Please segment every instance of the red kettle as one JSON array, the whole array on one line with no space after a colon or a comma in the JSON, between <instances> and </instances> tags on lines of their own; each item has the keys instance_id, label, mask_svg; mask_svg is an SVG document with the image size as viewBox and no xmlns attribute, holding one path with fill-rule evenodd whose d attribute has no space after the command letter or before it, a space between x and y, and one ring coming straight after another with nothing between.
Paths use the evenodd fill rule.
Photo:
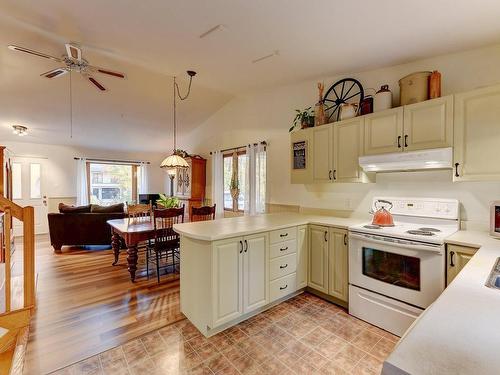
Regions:
<instances>
[{"instance_id":1,"label":"red kettle","mask_svg":"<svg viewBox=\"0 0 500 375\"><path fill-rule=\"evenodd\" d=\"M382 226L383 227L394 226L394 223L392 215L390 212L390 210L393 206L392 202L385 200L380 199L376 200L374 204L375 212L369 212L373 214L372 225ZM387 210L384 205L379 205L379 203L384 203L390 206Z\"/></svg>"}]
</instances>

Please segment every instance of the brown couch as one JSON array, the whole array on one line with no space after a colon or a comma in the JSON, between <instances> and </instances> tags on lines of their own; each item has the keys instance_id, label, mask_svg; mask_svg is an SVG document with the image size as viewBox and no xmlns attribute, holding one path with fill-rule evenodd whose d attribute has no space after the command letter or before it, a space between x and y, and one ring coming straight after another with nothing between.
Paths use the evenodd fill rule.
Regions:
<instances>
[{"instance_id":1,"label":"brown couch","mask_svg":"<svg viewBox=\"0 0 500 375\"><path fill-rule=\"evenodd\" d=\"M111 231L110 227L107 223L108 220L126 218L123 204L107 207L92 205L75 207L59 204L59 213L49 213L48 217L50 241L56 252L60 252L62 245L74 245L78 246L85 245L110 245L111 241Z\"/></svg>"}]
</instances>

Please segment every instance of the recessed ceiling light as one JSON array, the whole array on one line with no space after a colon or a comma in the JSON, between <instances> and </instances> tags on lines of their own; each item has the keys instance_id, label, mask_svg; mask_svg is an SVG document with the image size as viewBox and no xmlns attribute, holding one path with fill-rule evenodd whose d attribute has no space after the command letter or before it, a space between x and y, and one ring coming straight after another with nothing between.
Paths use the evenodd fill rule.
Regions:
<instances>
[{"instance_id":1,"label":"recessed ceiling light","mask_svg":"<svg viewBox=\"0 0 500 375\"><path fill-rule=\"evenodd\" d=\"M13 133L20 136L26 136L28 133L28 128L24 126L20 125L14 125L12 126L13 130Z\"/></svg>"},{"instance_id":2,"label":"recessed ceiling light","mask_svg":"<svg viewBox=\"0 0 500 375\"><path fill-rule=\"evenodd\" d=\"M220 24L213 27L200 35L199 38L202 39L217 31L221 32L226 30L226 26Z\"/></svg>"},{"instance_id":3,"label":"recessed ceiling light","mask_svg":"<svg viewBox=\"0 0 500 375\"><path fill-rule=\"evenodd\" d=\"M277 50L276 49L273 53L260 57L252 61L252 63L257 63L270 58L279 55L279 51Z\"/></svg>"}]
</instances>

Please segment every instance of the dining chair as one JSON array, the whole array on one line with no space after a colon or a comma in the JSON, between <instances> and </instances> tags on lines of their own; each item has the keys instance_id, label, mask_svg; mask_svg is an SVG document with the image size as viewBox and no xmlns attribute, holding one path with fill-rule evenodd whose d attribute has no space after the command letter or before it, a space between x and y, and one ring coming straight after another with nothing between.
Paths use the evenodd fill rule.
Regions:
<instances>
[{"instance_id":1,"label":"dining chair","mask_svg":"<svg viewBox=\"0 0 500 375\"><path fill-rule=\"evenodd\" d=\"M128 223L147 221L151 221L153 217L153 210L151 202L148 204L127 204L127 209Z\"/></svg>"},{"instance_id":2,"label":"dining chair","mask_svg":"<svg viewBox=\"0 0 500 375\"><path fill-rule=\"evenodd\" d=\"M173 267L173 272L177 272L176 265L179 266L179 259L180 237L173 229L173 224L184 223L184 204L181 208L157 209L153 210L154 224L154 242L147 246L146 255L146 261L147 275L149 279L149 262L156 263L156 270L158 282L160 284L160 262L165 255L165 268Z\"/></svg>"},{"instance_id":3,"label":"dining chair","mask_svg":"<svg viewBox=\"0 0 500 375\"><path fill-rule=\"evenodd\" d=\"M216 208L216 204L212 205L214 206L191 207L190 217L190 221L195 222L199 221L203 221L214 220L215 218Z\"/></svg>"}]
</instances>

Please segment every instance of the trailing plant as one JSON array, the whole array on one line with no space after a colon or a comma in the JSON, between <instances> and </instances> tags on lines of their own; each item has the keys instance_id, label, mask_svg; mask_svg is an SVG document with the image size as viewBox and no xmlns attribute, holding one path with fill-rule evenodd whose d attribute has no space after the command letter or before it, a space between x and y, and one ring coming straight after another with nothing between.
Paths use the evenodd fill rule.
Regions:
<instances>
[{"instance_id":1,"label":"trailing plant","mask_svg":"<svg viewBox=\"0 0 500 375\"><path fill-rule=\"evenodd\" d=\"M160 193L160 199L159 199L155 202L159 205L164 207L165 208L174 208L179 207L179 199L175 197L168 197L165 195Z\"/></svg>"},{"instance_id":2,"label":"trailing plant","mask_svg":"<svg viewBox=\"0 0 500 375\"><path fill-rule=\"evenodd\" d=\"M295 129L297 125L307 124L309 125L311 121L311 117L313 122L314 120L314 110L311 108L313 107L309 107L303 110L296 109L295 111L296 113L295 117L293 121L293 125L290 127L289 132L291 132Z\"/></svg>"}]
</instances>

